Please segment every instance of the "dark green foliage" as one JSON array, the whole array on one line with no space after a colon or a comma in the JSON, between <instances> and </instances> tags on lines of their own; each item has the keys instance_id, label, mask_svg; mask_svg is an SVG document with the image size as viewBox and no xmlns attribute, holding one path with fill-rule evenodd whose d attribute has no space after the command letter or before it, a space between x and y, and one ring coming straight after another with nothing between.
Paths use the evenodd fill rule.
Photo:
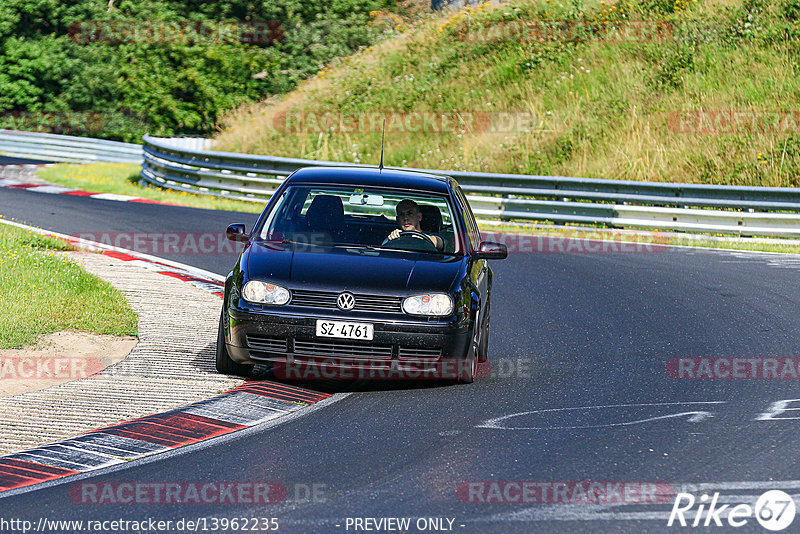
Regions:
<instances>
[{"instance_id":1,"label":"dark green foliage","mask_svg":"<svg viewBox=\"0 0 800 534\"><path fill-rule=\"evenodd\" d=\"M783 17L786 21L793 22L800 22L800 0L783 0L781 7L781 13Z\"/></svg>"},{"instance_id":2,"label":"dark green foliage","mask_svg":"<svg viewBox=\"0 0 800 534\"><path fill-rule=\"evenodd\" d=\"M4 0L0 5L0 110L7 119L11 112L71 112L74 117L91 115L90 128L66 128L73 133L137 142L143 133L207 135L214 131L220 112L294 88L299 81L313 74L333 58L348 54L375 41L380 29L371 23L370 11L395 9L393 0L334 0L330 2L312 2L296 0L275 0L202 2L195 0L113 0L110 10L107 0ZM124 42L82 42L80 28L92 27L85 21L246 21L270 21L271 35L280 38L271 42L243 43L236 39L218 40L188 39L159 42L147 38Z\"/></svg>"}]
</instances>

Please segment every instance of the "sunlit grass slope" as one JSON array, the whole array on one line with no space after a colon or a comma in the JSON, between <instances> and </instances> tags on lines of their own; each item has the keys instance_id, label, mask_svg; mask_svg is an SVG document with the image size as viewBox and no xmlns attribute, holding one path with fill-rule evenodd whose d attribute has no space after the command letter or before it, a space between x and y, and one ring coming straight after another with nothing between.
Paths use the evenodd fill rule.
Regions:
<instances>
[{"instance_id":1,"label":"sunlit grass slope","mask_svg":"<svg viewBox=\"0 0 800 534\"><path fill-rule=\"evenodd\" d=\"M622 0L618 1L516 0L448 13L421 21L398 36L328 67L288 96L239 109L227 117L216 148L221 150L377 164L380 148L380 129L352 127L352 119L384 113L390 117L386 137L386 163L397 166L662 181L787 186L800 186L800 0ZM489 117L490 127L465 120L455 126L424 131L403 125L398 118L410 112ZM497 111L529 119L508 127L496 127ZM315 119L296 129L286 119L299 111ZM559 30L541 31L554 21L566 21ZM660 35L648 35L643 29L661 28ZM613 35L625 28L624 37Z\"/></svg>"}]
</instances>

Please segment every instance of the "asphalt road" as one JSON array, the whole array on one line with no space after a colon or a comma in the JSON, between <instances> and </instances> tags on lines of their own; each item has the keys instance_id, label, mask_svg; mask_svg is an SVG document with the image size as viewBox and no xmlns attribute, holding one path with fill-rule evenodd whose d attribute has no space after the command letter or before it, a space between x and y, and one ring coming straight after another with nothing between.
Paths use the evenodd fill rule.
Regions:
<instances>
[{"instance_id":1,"label":"asphalt road","mask_svg":"<svg viewBox=\"0 0 800 534\"><path fill-rule=\"evenodd\" d=\"M14 165L33 164L52 163L48 160L43 160L26 158L22 158L6 156L0 156L0 165Z\"/></svg>"},{"instance_id":2,"label":"asphalt road","mask_svg":"<svg viewBox=\"0 0 800 534\"><path fill-rule=\"evenodd\" d=\"M225 230L228 224L234 222L245 223L248 231L258 218L258 214L229 212L139 203L92 199L69 195L57 195L10 189L0 189L0 213L9 219L70 235L131 249L199 267L225 276L234 265L241 245L225 240Z\"/></svg>"},{"instance_id":3,"label":"asphalt road","mask_svg":"<svg viewBox=\"0 0 800 534\"><path fill-rule=\"evenodd\" d=\"M132 482L276 482L286 486L289 498L277 504L85 504L69 493L73 480L0 499L1 518L77 520L114 519L278 518L279 532L355 532L353 518L408 517L445 519L442 528L458 532L668 532L667 517L681 484L700 484L693 495L721 493L721 502L750 502L767 489L782 489L793 495L800 486L800 411L776 411L777 401L800 398L797 380L694 380L670 378L666 369L671 358L706 357L774 358L800 355L800 290L796 281L800 259L767 255L670 248L650 253L520 253L495 263L490 376L471 385L357 383L337 402L270 428L256 428L83 479L81 483ZM97 231L178 232L221 232L231 221L252 224L256 216L0 190L0 215L65 233ZM547 483L566 483L570 495L583 482L622 483L620 500L590 504L567 504ZM175 254L168 257L225 275L236 256L231 254ZM515 502L514 481L541 482L546 502ZM636 492L643 482L667 489L663 503L642 504ZM708 532L764 532L751 516L747 525L681 529ZM318 489L317 499L295 498L313 485ZM800 400L784 407L800 408Z\"/></svg>"}]
</instances>

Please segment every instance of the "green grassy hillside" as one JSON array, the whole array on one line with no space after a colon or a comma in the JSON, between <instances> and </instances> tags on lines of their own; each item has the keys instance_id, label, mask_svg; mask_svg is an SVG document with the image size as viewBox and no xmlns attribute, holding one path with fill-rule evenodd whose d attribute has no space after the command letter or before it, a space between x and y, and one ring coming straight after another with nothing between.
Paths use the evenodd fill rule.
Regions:
<instances>
[{"instance_id":1,"label":"green grassy hillside","mask_svg":"<svg viewBox=\"0 0 800 534\"><path fill-rule=\"evenodd\" d=\"M377 164L381 140L375 116L387 115L386 163L397 166L664 181L789 186L800 186L800 0L624 0L620 1L514 0L432 17L404 29L400 35L332 65L285 97L241 108L224 119L225 128L217 137L220 150ZM413 112L446 117L420 129Z\"/></svg>"}]
</instances>

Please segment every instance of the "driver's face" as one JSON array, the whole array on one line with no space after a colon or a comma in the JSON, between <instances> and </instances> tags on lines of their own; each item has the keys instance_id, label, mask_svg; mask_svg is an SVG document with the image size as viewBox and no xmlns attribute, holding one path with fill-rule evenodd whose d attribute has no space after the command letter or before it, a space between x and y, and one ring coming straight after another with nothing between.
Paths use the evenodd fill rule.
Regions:
<instances>
[{"instance_id":1,"label":"driver's face","mask_svg":"<svg viewBox=\"0 0 800 534\"><path fill-rule=\"evenodd\" d=\"M422 217L422 215L413 204L404 204L402 203L397 206L397 214L396 219L398 224L403 231L421 231L420 224Z\"/></svg>"}]
</instances>

